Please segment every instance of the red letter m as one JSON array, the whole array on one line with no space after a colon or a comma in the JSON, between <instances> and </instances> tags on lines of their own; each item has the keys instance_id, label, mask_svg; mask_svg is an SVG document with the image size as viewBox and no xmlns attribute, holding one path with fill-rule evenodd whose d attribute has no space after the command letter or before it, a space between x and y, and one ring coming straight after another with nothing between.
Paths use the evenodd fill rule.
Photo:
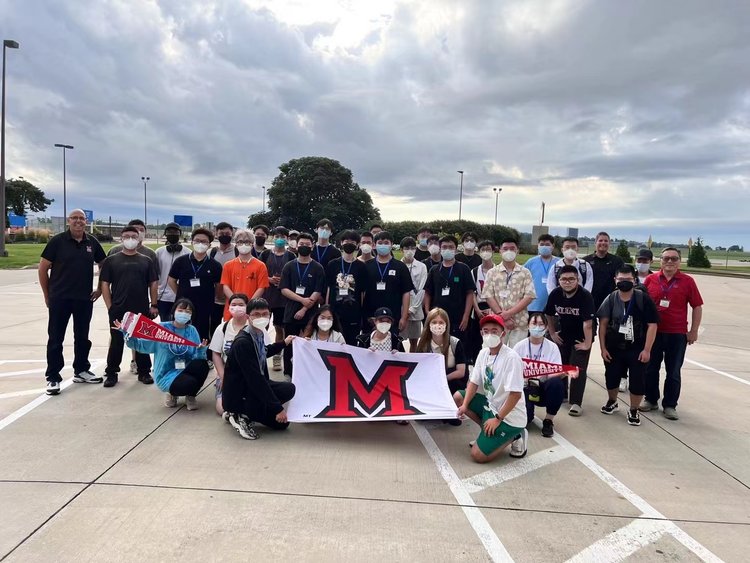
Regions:
<instances>
[{"instance_id":1,"label":"red letter m","mask_svg":"<svg viewBox=\"0 0 750 563\"><path fill-rule=\"evenodd\" d=\"M406 381L412 374L417 364L415 363L387 360L383 362L368 385L349 353L318 350L330 374L330 404L315 417L366 417L358 410L353 409L355 402L371 416L384 403L386 408L376 417L394 417L424 414L410 405L406 390Z\"/></svg>"}]
</instances>

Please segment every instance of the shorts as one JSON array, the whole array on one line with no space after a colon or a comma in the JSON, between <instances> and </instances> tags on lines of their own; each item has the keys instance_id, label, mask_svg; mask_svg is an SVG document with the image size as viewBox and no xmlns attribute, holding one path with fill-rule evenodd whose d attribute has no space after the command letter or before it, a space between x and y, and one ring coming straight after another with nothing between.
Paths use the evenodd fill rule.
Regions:
<instances>
[{"instance_id":1,"label":"shorts","mask_svg":"<svg viewBox=\"0 0 750 563\"><path fill-rule=\"evenodd\" d=\"M645 376L647 365L639 361L640 349L634 348L630 350L625 350L615 349L609 350L612 359L609 363L605 362L605 379L607 390L613 390L618 388L621 379L628 377L629 385L629 391L635 395L645 395Z\"/></svg>"},{"instance_id":2,"label":"shorts","mask_svg":"<svg viewBox=\"0 0 750 563\"><path fill-rule=\"evenodd\" d=\"M284 312L285 308L283 306L278 308L271 308L272 319L272 323L274 327L284 327Z\"/></svg>"},{"instance_id":3,"label":"shorts","mask_svg":"<svg viewBox=\"0 0 750 563\"><path fill-rule=\"evenodd\" d=\"M400 332L399 337L406 339L417 339L421 336L422 328L422 321L416 320L409 320L404 330Z\"/></svg>"},{"instance_id":4,"label":"shorts","mask_svg":"<svg viewBox=\"0 0 750 563\"><path fill-rule=\"evenodd\" d=\"M480 431L475 443L482 453L488 456L497 450L521 435L523 429L509 425L504 420L491 436L486 435L483 424L495 415L492 412L484 408L488 403L485 395L477 393L469 404L469 409L481 419L482 423ZM465 397L466 391L460 390L461 397Z\"/></svg>"}]
</instances>

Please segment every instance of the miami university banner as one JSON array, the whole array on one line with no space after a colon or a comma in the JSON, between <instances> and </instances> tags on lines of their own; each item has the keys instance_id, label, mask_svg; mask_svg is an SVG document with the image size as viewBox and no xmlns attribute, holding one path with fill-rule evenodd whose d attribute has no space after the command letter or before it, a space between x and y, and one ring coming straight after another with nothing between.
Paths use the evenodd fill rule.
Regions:
<instances>
[{"instance_id":1,"label":"miami university banner","mask_svg":"<svg viewBox=\"0 0 750 563\"><path fill-rule=\"evenodd\" d=\"M293 381L296 386L296 393L288 408L288 419L292 422L327 422L440 419L456 418L457 409L448 387L442 355L433 354L381 353L355 347L296 338L293 342L294 365L293 370Z\"/></svg>"},{"instance_id":2,"label":"miami university banner","mask_svg":"<svg viewBox=\"0 0 750 563\"><path fill-rule=\"evenodd\" d=\"M121 323L122 328L129 337L133 337L160 342L188 346L198 346L198 344L188 340L177 334L163 327L150 319L145 315L126 312L123 316Z\"/></svg>"}]
</instances>

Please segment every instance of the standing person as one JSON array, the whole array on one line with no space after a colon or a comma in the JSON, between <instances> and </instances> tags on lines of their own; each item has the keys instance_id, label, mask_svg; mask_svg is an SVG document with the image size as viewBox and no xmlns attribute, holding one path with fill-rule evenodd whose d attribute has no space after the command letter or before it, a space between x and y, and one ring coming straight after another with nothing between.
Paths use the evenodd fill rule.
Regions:
<instances>
[{"instance_id":1,"label":"standing person","mask_svg":"<svg viewBox=\"0 0 750 563\"><path fill-rule=\"evenodd\" d=\"M282 295L287 298L284 314L284 333L286 337L299 335L304 329L317 308L325 293L325 272L320 263L312 260L313 238L310 233L302 232L298 237L298 257L294 260L287 263L283 268L280 285ZM287 346L284 350L283 370L285 376L292 377L292 346Z\"/></svg>"},{"instance_id":2,"label":"standing person","mask_svg":"<svg viewBox=\"0 0 750 563\"><path fill-rule=\"evenodd\" d=\"M389 352L404 352L403 344L401 337L397 335L393 325L395 317L389 308L385 307L380 307L374 311L369 323L373 328L361 334L357 339L357 346L368 349L372 351ZM399 424L405 421L398 421Z\"/></svg>"},{"instance_id":3,"label":"standing person","mask_svg":"<svg viewBox=\"0 0 750 563\"><path fill-rule=\"evenodd\" d=\"M264 261L269 250L265 247L267 239L270 235L270 228L264 224L253 227L254 245L251 250L251 257Z\"/></svg>"},{"instance_id":4,"label":"standing person","mask_svg":"<svg viewBox=\"0 0 750 563\"><path fill-rule=\"evenodd\" d=\"M157 299L160 320L163 322L170 320L170 314L173 309L176 296L168 282L169 278L169 274L174 263L177 258L190 254L190 250L182 245L180 241L182 234L181 227L175 223L170 223L165 226L164 234L165 238L165 246L157 248L155 252L157 263L157 272L159 276L159 283Z\"/></svg>"},{"instance_id":5,"label":"standing person","mask_svg":"<svg viewBox=\"0 0 750 563\"><path fill-rule=\"evenodd\" d=\"M647 277L655 272L650 269L653 262L653 252L647 248L640 248L636 257L637 283L638 285L643 286Z\"/></svg>"},{"instance_id":6,"label":"standing person","mask_svg":"<svg viewBox=\"0 0 750 563\"><path fill-rule=\"evenodd\" d=\"M553 267L553 275L549 276L547 284L548 294L554 289L559 287L559 278L561 274L561 268L566 265L571 265L575 267L578 274L578 285L585 289L590 293L593 287L594 279L594 275L590 264L578 257L578 239L574 237L565 237L562 242L562 250L563 258L555 263Z\"/></svg>"},{"instance_id":7,"label":"standing person","mask_svg":"<svg viewBox=\"0 0 750 563\"><path fill-rule=\"evenodd\" d=\"M486 463L495 459L510 445L510 457L523 458L527 452L528 432L525 427L527 419L525 405L523 398L523 361L511 348L503 345L504 333L504 322L501 316L487 315L481 320L481 324L484 346L471 373L466 391L461 390L454 394L459 416L465 415L480 426L480 432L476 440L472 445L471 455L473 460L479 463ZM484 393L476 393L481 388Z\"/></svg>"},{"instance_id":8,"label":"standing person","mask_svg":"<svg viewBox=\"0 0 750 563\"><path fill-rule=\"evenodd\" d=\"M73 316L74 350L73 370L75 382L101 383L103 379L90 371L89 353L91 346L89 331L94 302L102 295L100 289L92 290L94 274L92 266L96 263L100 268L106 257L99 241L85 233L86 215L81 209L73 209L67 219L68 227L66 231L51 238L42 252L38 272L39 283L49 315L48 325L47 360L46 378L48 395L60 394L61 371L64 367L63 344L69 319Z\"/></svg>"},{"instance_id":9,"label":"standing person","mask_svg":"<svg viewBox=\"0 0 750 563\"><path fill-rule=\"evenodd\" d=\"M466 265L455 260L457 241L452 235L446 235L440 239L442 263L429 271L425 287L424 308L427 314L434 306L446 310L450 319L451 334L463 341L468 325L473 303L472 296L475 286L469 269Z\"/></svg>"},{"instance_id":10,"label":"standing person","mask_svg":"<svg viewBox=\"0 0 750 563\"><path fill-rule=\"evenodd\" d=\"M660 396L659 383L659 372L663 361L665 368L665 378L662 405L665 417L670 420L678 420L677 407L681 389L681 370L687 346L696 342L702 318L703 300L695 282L692 277L679 271L681 256L680 251L672 247L668 247L661 251L661 270L647 278L644 285L650 297L656 303L659 316L657 333L646 374L646 389L645 400L639 409L644 412L657 409ZM692 310L690 326L688 330L688 304Z\"/></svg>"},{"instance_id":11,"label":"standing person","mask_svg":"<svg viewBox=\"0 0 750 563\"><path fill-rule=\"evenodd\" d=\"M192 232L191 237L193 252L189 254L176 259L169 273L168 285L178 298L188 298L192 304L192 324L197 330L201 340L207 340L211 337L210 328L210 319L216 297L221 288L222 267L218 262L207 255L210 244L213 240L213 235L208 229L198 228Z\"/></svg>"},{"instance_id":12,"label":"standing person","mask_svg":"<svg viewBox=\"0 0 750 563\"><path fill-rule=\"evenodd\" d=\"M247 295L239 293L232 295L228 300L231 319L223 322L214 330L209 346L209 350L217 375L215 386L216 409L219 416L224 413L222 398L222 387L226 357L236 335L248 325L247 307L249 302Z\"/></svg>"},{"instance_id":13,"label":"standing person","mask_svg":"<svg viewBox=\"0 0 750 563\"><path fill-rule=\"evenodd\" d=\"M377 223L370 226L369 231L374 235L372 236L376 236L381 232L383 232L383 227L379 224L378 225Z\"/></svg>"},{"instance_id":14,"label":"standing person","mask_svg":"<svg viewBox=\"0 0 750 563\"><path fill-rule=\"evenodd\" d=\"M439 308L435 308L430 311L425 320L425 325L417 344L411 351L419 353L436 353L444 356L446 376L451 393L455 393L460 390L466 388L468 377L467 364L463 345L459 339L450 335L450 320L447 312ZM452 420L448 422L456 426L461 424L459 419Z\"/></svg>"},{"instance_id":15,"label":"standing person","mask_svg":"<svg viewBox=\"0 0 750 563\"><path fill-rule=\"evenodd\" d=\"M317 223L316 232L319 238L313 249L312 258L322 266L325 270L329 262L333 260L341 257L341 253L334 246L330 244L330 239L333 233L333 223L327 219L322 219Z\"/></svg>"},{"instance_id":16,"label":"standing person","mask_svg":"<svg viewBox=\"0 0 750 563\"><path fill-rule=\"evenodd\" d=\"M650 358L652 347L656 336L658 317L655 305L648 295L639 289L635 289L635 272L631 265L624 265L618 269L615 280L616 290L605 298L596 315L600 319L599 338L601 354L605 364L605 378L609 401L600 409L603 414L614 414L618 409L617 393L621 380L629 374L630 406L627 418L628 425L640 426L640 419L638 410L645 392L645 371Z\"/></svg>"},{"instance_id":17,"label":"standing person","mask_svg":"<svg viewBox=\"0 0 750 563\"><path fill-rule=\"evenodd\" d=\"M281 293L280 285L283 268L287 263L295 259L295 255L286 248L289 232L284 226L277 226L273 229L274 243L273 247L266 257L265 262L267 270L269 285L263 293L263 298L268 302L272 315L276 343L281 343L284 339L284 310L287 300ZM281 354L274 354L272 362L273 370L277 371L281 370Z\"/></svg>"},{"instance_id":18,"label":"standing person","mask_svg":"<svg viewBox=\"0 0 750 563\"><path fill-rule=\"evenodd\" d=\"M474 361L482 347L482 341L479 322L484 316L493 313L486 299L482 295L485 284L490 271L495 265L493 260L494 244L491 240L485 240L479 243L479 253L482 263L479 267L473 269L471 273L474 284L474 291L472 295L472 314L467 332L466 345L467 357L469 365L474 365Z\"/></svg>"},{"instance_id":19,"label":"standing person","mask_svg":"<svg viewBox=\"0 0 750 563\"><path fill-rule=\"evenodd\" d=\"M619 269L624 265L624 261L618 256L609 253L610 243L610 237L607 233L602 231L597 234L596 239L596 248L595 252L584 257L584 260L590 264L593 275L593 284L591 292L595 307L598 310L605 298L615 290L615 278Z\"/></svg>"},{"instance_id":20,"label":"standing person","mask_svg":"<svg viewBox=\"0 0 750 563\"><path fill-rule=\"evenodd\" d=\"M331 260L326 267L327 294L326 301L332 308L341 323L341 330L348 345L356 345L356 339L360 332L362 321L362 306L366 281L366 267L364 263L356 259L355 255L360 238L359 234L352 230L346 230L341 235L341 257Z\"/></svg>"},{"instance_id":21,"label":"standing person","mask_svg":"<svg viewBox=\"0 0 750 563\"><path fill-rule=\"evenodd\" d=\"M229 222L219 222L215 227L215 236L219 243L217 247L210 248L209 257L219 262L222 266L222 273L225 265L239 255L238 251L232 241L234 233L234 228ZM211 315L210 332L213 335L215 330L224 320L224 313L226 306L226 295L222 291L217 293Z\"/></svg>"},{"instance_id":22,"label":"standing person","mask_svg":"<svg viewBox=\"0 0 750 563\"><path fill-rule=\"evenodd\" d=\"M408 269L412 281L413 287L409 297L409 309L408 320L406 329L400 332L401 338L409 340L410 351L414 351L417 346L419 337L422 333L422 321L425 316L423 308L424 290L428 274L426 266L422 263L416 260L416 242L412 237L407 237L402 240L400 245L403 253L402 261Z\"/></svg>"},{"instance_id":23,"label":"standing person","mask_svg":"<svg viewBox=\"0 0 750 563\"><path fill-rule=\"evenodd\" d=\"M372 233L368 232L365 232L360 235L360 243L358 260L365 263L375 260L374 251L374 239Z\"/></svg>"},{"instance_id":24,"label":"standing person","mask_svg":"<svg viewBox=\"0 0 750 563\"><path fill-rule=\"evenodd\" d=\"M288 242L288 250L297 257L297 247L298 243L299 231L293 229L289 231Z\"/></svg>"},{"instance_id":25,"label":"standing person","mask_svg":"<svg viewBox=\"0 0 750 563\"><path fill-rule=\"evenodd\" d=\"M500 247L502 262L488 273L482 295L487 301L494 314L501 315L505 323L506 344L511 347L525 338L528 332L528 306L536 296L534 285L531 272L516 262L518 250L518 242L514 239L504 239Z\"/></svg>"},{"instance_id":26,"label":"standing person","mask_svg":"<svg viewBox=\"0 0 750 563\"><path fill-rule=\"evenodd\" d=\"M428 248L428 242L429 238L432 233L430 228L425 225L420 228L417 234L417 246L415 254L415 260L422 262L431 256Z\"/></svg>"},{"instance_id":27,"label":"standing person","mask_svg":"<svg viewBox=\"0 0 750 563\"><path fill-rule=\"evenodd\" d=\"M251 300L261 297L270 284L266 264L260 259L254 257L252 253L254 246L254 234L246 229L238 229L235 234L235 241L239 256L227 262L222 270L220 282L223 294L228 298L237 293L243 293ZM227 306L224 312L224 320L229 320L230 316Z\"/></svg>"},{"instance_id":28,"label":"standing person","mask_svg":"<svg viewBox=\"0 0 750 563\"><path fill-rule=\"evenodd\" d=\"M441 254L440 237L435 234L431 234L428 238L428 248L429 256L422 261L426 266L429 273L433 266L439 266L442 261Z\"/></svg>"},{"instance_id":29,"label":"standing person","mask_svg":"<svg viewBox=\"0 0 750 563\"><path fill-rule=\"evenodd\" d=\"M527 416L527 425L533 421L536 406L545 406L546 412L541 432L543 437L552 437L554 433L554 419L562 404L565 391L563 380L559 377L538 376L524 380L524 392ZM557 345L544 336L547 329L547 320L543 312L531 312L529 320L529 337L521 341L514 346L514 351L523 359L528 359L557 364L562 364L560 351Z\"/></svg>"},{"instance_id":30,"label":"standing person","mask_svg":"<svg viewBox=\"0 0 750 563\"><path fill-rule=\"evenodd\" d=\"M339 344L343 345L347 344L341 331L339 320L332 307L326 304L318 308L311 318L304 330L303 335L306 339Z\"/></svg>"},{"instance_id":31,"label":"standing person","mask_svg":"<svg viewBox=\"0 0 750 563\"><path fill-rule=\"evenodd\" d=\"M554 275L553 267L559 259L552 255L554 247L554 236L547 234L543 234L538 237L538 255L531 258L524 264L524 268L528 269L531 273L535 289L536 297L528 306L528 312L542 312L545 308L548 296L548 285L549 277Z\"/></svg>"},{"instance_id":32,"label":"standing person","mask_svg":"<svg viewBox=\"0 0 750 563\"><path fill-rule=\"evenodd\" d=\"M567 264L561 267L559 275L560 287L554 289L549 295L547 304L544 311L547 316L550 337L560 348L562 363L579 367L579 376L570 382L569 416L581 416L582 406L587 377L586 373L593 339L593 318L595 313L593 301L590 293L579 285L579 274L576 266ZM559 320L560 331L555 331L556 319Z\"/></svg>"},{"instance_id":33,"label":"standing person","mask_svg":"<svg viewBox=\"0 0 750 563\"><path fill-rule=\"evenodd\" d=\"M466 264L469 268L471 270L480 266L482 262L481 258L477 253L477 246L478 238L475 233L468 231L462 235L461 240L464 250L456 255L456 261Z\"/></svg>"},{"instance_id":34,"label":"standing person","mask_svg":"<svg viewBox=\"0 0 750 563\"><path fill-rule=\"evenodd\" d=\"M155 262L138 252L139 234L135 226L127 226L122 229L121 238L123 249L119 252L107 257L102 266L100 274L100 284L104 302L108 310L109 326L112 327L115 320L121 319L126 312L146 315L150 318L154 318L158 315L157 298L158 279ZM114 387L118 382L118 376L122 359L124 344L123 333L117 329L110 328L110 338L105 375L104 387ZM150 374L152 365L149 355L136 353L138 381L144 384L152 384L153 380Z\"/></svg>"},{"instance_id":35,"label":"standing person","mask_svg":"<svg viewBox=\"0 0 750 563\"><path fill-rule=\"evenodd\" d=\"M394 259L392 255L392 236L386 230L376 235L376 245L377 259L366 264L367 282L365 293L365 331L369 333L369 327L367 319L374 317L374 313L377 309L388 308L395 316L396 324L393 328L395 332L405 329L408 322L410 294L414 288L408 268L403 262Z\"/></svg>"}]
</instances>

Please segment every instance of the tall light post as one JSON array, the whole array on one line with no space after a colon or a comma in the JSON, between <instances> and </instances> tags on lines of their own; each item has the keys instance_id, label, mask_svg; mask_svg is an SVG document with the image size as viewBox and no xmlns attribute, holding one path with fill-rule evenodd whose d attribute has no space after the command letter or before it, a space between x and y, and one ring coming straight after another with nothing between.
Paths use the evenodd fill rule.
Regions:
<instances>
[{"instance_id":1,"label":"tall light post","mask_svg":"<svg viewBox=\"0 0 750 563\"><path fill-rule=\"evenodd\" d=\"M499 195L502 190L502 188L492 188L495 193L495 200L496 198L495 205L495 211L494 224L496 227L497 223L498 202Z\"/></svg>"},{"instance_id":2,"label":"tall light post","mask_svg":"<svg viewBox=\"0 0 750 563\"><path fill-rule=\"evenodd\" d=\"M67 219L67 212L66 189L66 150L71 150L75 148L71 145L59 144L53 145L58 148L62 148L63 158L63 196L64 214L64 218Z\"/></svg>"},{"instance_id":3,"label":"tall light post","mask_svg":"<svg viewBox=\"0 0 750 563\"><path fill-rule=\"evenodd\" d=\"M465 171L461 170L456 171L459 173L460 177L460 185L459 206L459 220L461 220L462 214L462 202L463 182L463 178L464 172Z\"/></svg>"},{"instance_id":4,"label":"tall light post","mask_svg":"<svg viewBox=\"0 0 750 563\"><path fill-rule=\"evenodd\" d=\"M13 40L3 40L2 68L2 98L1 105L0 144L0 243L0 257L8 257L5 247L6 215L5 178L5 105L6 77L5 73L6 55L6 48L15 49L19 49L19 43Z\"/></svg>"},{"instance_id":5,"label":"tall light post","mask_svg":"<svg viewBox=\"0 0 750 563\"><path fill-rule=\"evenodd\" d=\"M266 186L261 186L261 188L263 191L263 203L262 212L266 213L265 212L266 208L265 202L266 198Z\"/></svg>"},{"instance_id":6,"label":"tall light post","mask_svg":"<svg viewBox=\"0 0 750 563\"><path fill-rule=\"evenodd\" d=\"M147 210L147 184L151 177L146 176L142 176L141 179L143 181L144 189L144 223L146 231L146 236L148 233Z\"/></svg>"}]
</instances>

